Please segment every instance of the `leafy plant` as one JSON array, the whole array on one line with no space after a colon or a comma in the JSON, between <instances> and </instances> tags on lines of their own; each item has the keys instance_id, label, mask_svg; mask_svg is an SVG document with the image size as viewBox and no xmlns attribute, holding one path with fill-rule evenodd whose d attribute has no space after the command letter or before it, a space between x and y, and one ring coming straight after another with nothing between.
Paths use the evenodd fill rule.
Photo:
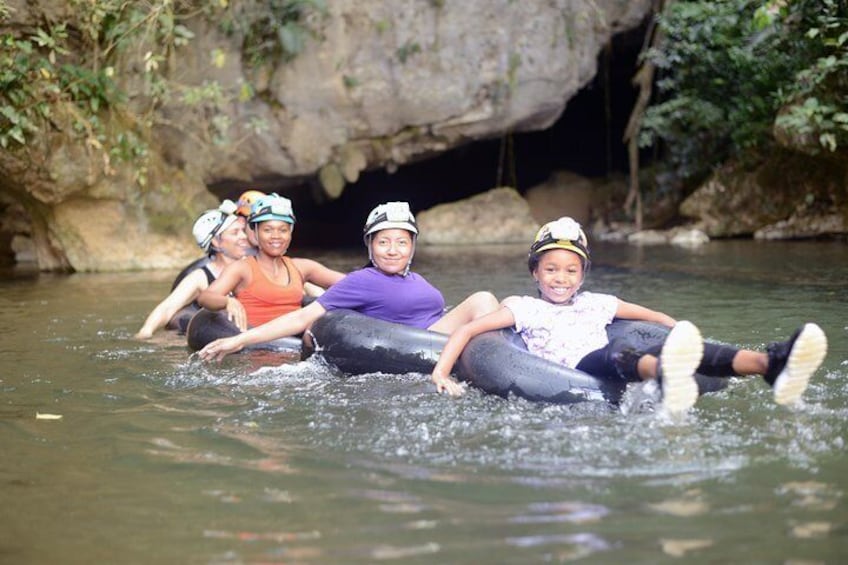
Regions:
<instances>
[{"instance_id":1,"label":"leafy plant","mask_svg":"<svg viewBox=\"0 0 848 565\"><path fill-rule=\"evenodd\" d=\"M832 149L846 143L844 136L846 79L846 17L844 3L837 0L773 0L766 2L751 0L724 0L720 1L676 1L658 18L665 40L647 53L645 57L658 68L658 98L646 113L640 134L640 146L662 145L668 166L681 178L696 179L730 157L744 160L747 156L767 151L774 142L774 122L795 134L817 136L822 146Z\"/></svg>"},{"instance_id":2,"label":"leafy plant","mask_svg":"<svg viewBox=\"0 0 848 565\"><path fill-rule=\"evenodd\" d=\"M346 88L352 89L360 85L360 80L355 77L348 75L343 75L343 82Z\"/></svg>"},{"instance_id":3,"label":"leafy plant","mask_svg":"<svg viewBox=\"0 0 848 565\"><path fill-rule=\"evenodd\" d=\"M305 22L313 14L324 15L327 11L325 0L272 0L264 2L258 2L243 15L247 23L243 25L241 16L234 15L228 23L233 29L242 29L245 37L243 51L251 65L256 66L268 61L277 61L288 62L302 52L308 38L316 34Z\"/></svg>"},{"instance_id":4,"label":"leafy plant","mask_svg":"<svg viewBox=\"0 0 848 565\"><path fill-rule=\"evenodd\" d=\"M170 66L175 52L195 38L186 21L199 16L218 22L222 29L243 34L248 56L287 61L303 50L305 38L311 33L308 20L313 14L326 12L324 0L297 0L247 1L232 5L226 0L70 0L72 16L66 22L29 29L14 28L0 33L0 148L11 150L33 143L39 133L49 128L62 130L69 137L82 139L89 150L102 152L105 172L110 173L112 158L132 162L138 184L145 185L147 176L147 132L156 121L166 119L155 112L164 101L179 100L188 107L203 107L208 115L216 116L216 109L231 99L247 100L255 94L249 83L227 90L214 80L192 87L179 84L173 77ZM207 127L212 143L225 142L230 124L224 116L210 118ZM210 65L223 66L227 60L222 49L211 50ZM5 0L0 0L0 21L9 18L12 9ZM137 73L126 72L128 60ZM262 124L250 124L256 131Z\"/></svg>"},{"instance_id":5,"label":"leafy plant","mask_svg":"<svg viewBox=\"0 0 848 565\"><path fill-rule=\"evenodd\" d=\"M410 40L403 45L397 49L396 54L401 63L405 64L410 57L416 54L421 52L421 48L419 44Z\"/></svg>"},{"instance_id":6,"label":"leafy plant","mask_svg":"<svg viewBox=\"0 0 848 565\"><path fill-rule=\"evenodd\" d=\"M840 148L848 147L848 9L843 2L832 0L821 0L817 2L802 2L795 13L784 11L781 15L785 20L794 17L799 19L799 30L806 30L797 47L805 53L809 64L797 73L794 82L780 93L780 101L787 109L776 118L776 126L785 134L808 142L812 152L818 148L833 152Z\"/></svg>"},{"instance_id":7,"label":"leafy plant","mask_svg":"<svg viewBox=\"0 0 848 565\"><path fill-rule=\"evenodd\" d=\"M116 0L97 1L73 0L75 19L57 25L45 26L24 34L4 33L0 37L3 48L0 59L0 146L7 148L24 145L50 121L54 128L62 128L55 113L59 107L71 120L71 130L65 133L85 137L87 147L105 150L105 168L110 156L127 157L145 154L141 149L133 151L102 149L109 143L125 147L131 138L134 143L142 143L139 135L110 138L105 127L106 112L124 111L127 95L118 87L112 62L119 52L142 45L155 45L164 52L188 41L192 34L183 26L176 24L173 3L169 1L127 3ZM163 54L149 51L144 57L146 74L158 76L158 64L165 59ZM150 108L156 102L155 96L151 101ZM0 6L0 14L8 14Z\"/></svg>"}]
</instances>

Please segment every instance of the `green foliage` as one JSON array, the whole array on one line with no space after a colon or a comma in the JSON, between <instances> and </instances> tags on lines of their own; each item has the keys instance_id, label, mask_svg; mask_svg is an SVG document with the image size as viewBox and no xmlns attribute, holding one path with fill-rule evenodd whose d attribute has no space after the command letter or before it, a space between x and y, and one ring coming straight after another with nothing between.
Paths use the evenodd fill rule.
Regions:
<instances>
[{"instance_id":1,"label":"green foliage","mask_svg":"<svg viewBox=\"0 0 848 565\"><path fill-rule=\"evenodd\" d=\"M781 93L780 100L787 108L776 118L776 125L788 135L797 139L809 140L813 148L817 146L829 152L848 147L848 11L843 0L819 0L797 13L801 20L799 28L807 30L798 48L804 50L809 64L797 73L793 85Z\"/></svg>"},{"instance_id":2,"label":"green foliage","mask_svg":"<svg viewBox=\"0 0 848 565\"><path fill-rule=\"evenodd\" d=\"M343 82L346 88L352 89L360 85L360 80L355 77L348 75L343 75Z\"/></svg>"},{"instance_id":3,"label":"green foliage","mask_svg":"<svg viewBox=\"0 0 848 565\"><path fill-rule=\"evenodd\" d=\"M233 30L239 30L245 36L243 52L250 64L254 66L270 61L288 62L303 51L306 40L315 33L304 22L312 14L326 15L327 10L325 0L271 0L263 2L259 2L242 17L235 15L226 24Z\"/></svg>"},{"instance_id":4,"label":"green foliage","mask_svg":"<svg viewBox=\"0 0 848 565\"><path fill-rule=\"evenodd\" d=\"M326 12L325 0L296 0L246 1L231 5L227 0L70 0L72 17L60 24L0 32L0 148L12 150L29 145L47 128L62 130L65 135L83 140L89 150L102 152L105 172L111 172L110 160L132 161L138 184L145 185L148 150L145 140L150 127L160 118L154 112L164 101L179 100L188 107L201 107L214 116L208 123L212 143L226 142L230 122L215 110L234 98L244 102L255 94L249 83L226 89L213 80L190 88L176 82L170 66L175 51L195 38L187 23L191 18L206 17L223 28L243 34L248 57L288 61L303 49L305 39L309 34L306 18ZM223 49L212 49L209 63L220 67L227 61ZM12 10L4 0L0 0L0 21L7 19ZM250 123L252 130L259 131L263 124ZM125 85L132 85L133 92L122 90ZM132 112L127 102L132 97Z\"/></svg>"},{"instance_id":5,"label":"green foliage","mask_svg":"<svg viewBox=\"0 0 848 565\"><path fill-rule=\"evenodd\" d=\"M156 48L143 55L144 71L150 78L151 109L157 101L159 66L168 51L190 39L191 31L176 22L174 3L170 1L126 3L120 0L72 0L75 18L57 25L46 25L28 32L6 32L0 35L0 109L0 146L7 148L25 145L49 123L54 128L63 129L68 118L70 127L65 134L84 138L88 147L105 151L104 167L109 171L109 157L131 158L146 154L146 148L127 149L127 143L143 143L139 134L111 136L106 130L107 113L123 111L127 97L115 82L114 59L118 54L147 45ZM114 144L113 150L104 146Z\"/></svg>"},{"instance_id":6,"label":"green foliage","mask_svg":"<svg viewBox=\"0 0 848 565\"><path fill-rule=\"evenodd\" d=\"M38 132L39 117L49 118L50 106L46 99L38 100L35 95L37 91L36 85L43 77L38 67L31 63L33 48L32 42L20 41L9 35L0 36L0 101L0 147L6 148L15 144L25 145L27 135Z\"/></svg>"},{"instance_id":7,"label":"green foliage","mask_svg":"<svg viewBox=\"0 0 848 565\"><path fill-rule=\"evenodd\" d=\"M421 46L416 42L408 41L403 45L397 49L396 54L401 63L405 64L410 57L416 54L421 52Z\"/></svg>"},{"instance_id":8,"label":"green foliage","mask_svg":"<svg viewBox=\"0 0 848 565\"><path fill-rule=\"evenodd\" d=\"M46 29L38 29L26 38L17 38L7 33L0 36L0 43L3 47L0 57L0 147L6 148L26 144L28 137L36 134L44 122L52 119L57 104L63 104L72 117L74 129L96 138L96 115L102 109L119 102L122 98L108 72L62 62L69 55L68 36L65 23Z\"/></svg>"},{"instance_id":9,"label":"green foliage","mask_svg":"<svg viewBox=\"0 0 848 565\"><path fill-rule=\"evenodd\" d=\"M657 68L659 98L648 110L643 121L640 142L643 147L662 142L668 163L682 178L697 178L728 158L742 158L758 151L767 151L772 143L775 121L793 134L805 133L818 135L823 146L833 148L846 143L844 136L836 133L844 126L846 102L845 68L848 61L844 45L848 38L844 3L836 0L792 1L724 0L720 1L674 2L658 20L665 38L661 45L650 50L646 56ZM779 118L778 114L788 104L795 104Z\"/></svg>"}]
</instances>

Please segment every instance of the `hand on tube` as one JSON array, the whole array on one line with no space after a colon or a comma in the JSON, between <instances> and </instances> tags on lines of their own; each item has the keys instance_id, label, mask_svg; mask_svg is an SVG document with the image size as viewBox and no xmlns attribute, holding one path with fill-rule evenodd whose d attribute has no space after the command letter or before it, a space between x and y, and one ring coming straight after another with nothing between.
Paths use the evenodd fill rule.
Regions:
<instances>
[{"instance_id":1,"label":"hand on tube","mask_svg":"<svg viewBox=\"0 0 848 565\"><path fill-rule=\"evenodd\" d=\"M228 296L226 309L227 311L228 319L238 327L241 332L246 331L248 327L246 311L241 303L236 299Z\"/></svg>"},{"instance_id":2,"label":"hand on tube","mask_svg":"<svg viewBox=\"0 0 848 565\"><path fill-rule=\"evenodd\" d=\"M218 339L210 343L197 353L198 357L205 361L214 360L218 362L222 361L227 354L234 353L242 350L244 346L240 342L240 336L233 336L231 337Z\"/></svg>"}]
</instances>

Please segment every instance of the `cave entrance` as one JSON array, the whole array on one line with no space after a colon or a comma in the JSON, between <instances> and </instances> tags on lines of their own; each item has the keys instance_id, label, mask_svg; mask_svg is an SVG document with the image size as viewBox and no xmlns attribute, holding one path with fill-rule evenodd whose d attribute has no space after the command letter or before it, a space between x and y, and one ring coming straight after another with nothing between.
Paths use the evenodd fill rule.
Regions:
<instances>
[{"instance_id":1,"label":"cave entrance","mask_svg":"<svg viewBox=\"0 0 848 565\"><path fill-rule=\"evenodd\" d=\"M407 200L416 212L441 203L458 200L501 186L514 186L522 193L548 179L553 172L566 170L588 178L628 174L627 148L621 140L638 93L631 84L646 31L646 25L628 32L616 35L598 58L598 72L594 80L573 97L558 120L545 131L507 134L501 138L478 141L446 152L438 156L402 166L394 174L383 170L363 172L357 182L347 185L338 200L326 202L297 202L298 225L297 246L336 247L360 244L361 226L368 213L376 204L390 200Z\"/></svg>"},{"instance_id":2,"label":"cave entrance","mask_svg":"<svg viewBox=\"0 0 848 565\"><path fill-rule=\"evenodd\" d=\"M647 28L647 22L643 26L615 36L598 58L597 76L570 100L560 118L549 128L543 131L507 134L500 138L479 141L452 150L432 158L403 166L391 174L383 170L364 172L356 183L348 185L339 199L326 203L306 196L318 192L313 179L294 190L291 182L285 187L276 182L252 183L252 187L260 190L303 195L295 203L299 220L296 246L335 247L360 245L361 227L366 215L374 205L387 200L408 200L416 212L440 203L458 200L504 185L514 186L522 193L546 180L556 171L568 171L587 177L600 177L628 172L627 152L621 138L637 95L631 82ZM18 204L0 199L0 209L8 221L0 222L0 267L33 259L31 250L15 244L16 235L26 231L9 221L11 206ZM220 197L237 198L243 188L225 182L209 188Z\"/></svg>"}]
</instances>

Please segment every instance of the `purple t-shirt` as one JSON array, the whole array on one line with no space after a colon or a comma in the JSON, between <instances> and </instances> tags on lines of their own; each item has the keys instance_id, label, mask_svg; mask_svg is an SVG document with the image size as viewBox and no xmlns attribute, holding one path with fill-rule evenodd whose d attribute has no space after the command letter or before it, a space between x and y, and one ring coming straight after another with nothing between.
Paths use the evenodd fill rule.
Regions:
<instances>
[{"instance_id":1,"label":"purple t-shirt","mask_svg":"<svg viewBox=\"0 0 848 565\"><path fill-rule=\"evenodd\" d=\"M315 300L328 311L335 309L350 309L377 319L425 329L440 319L444 313L445 302L441 293L421 276L412 272L405 276L385 274L374 267L367 267L348 274Z\"/></svg>"}]
</instances>

